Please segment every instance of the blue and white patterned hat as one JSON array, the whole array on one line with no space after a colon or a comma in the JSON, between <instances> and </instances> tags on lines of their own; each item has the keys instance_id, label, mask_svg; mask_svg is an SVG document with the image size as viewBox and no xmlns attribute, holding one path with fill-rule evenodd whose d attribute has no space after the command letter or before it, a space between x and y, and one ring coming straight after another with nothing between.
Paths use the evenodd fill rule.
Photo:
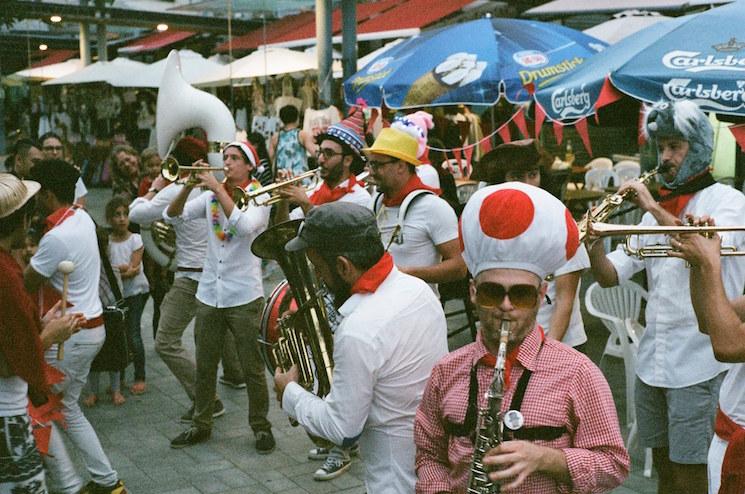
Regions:
<instances>
[{"instance_id":1,"label":"blue and white patterned hat","mask_svg":"<svg viewBox=\"0 0 745 494\"><path fill-rule=\"evenodd\" d=\"M366 145L364 138L364 117L362 108L358 107L354 107L346 119L338 123L332 125L323 133L318 136L317 143L327 137L331 137L346 144L360 157L364 160L365 158L361 151Z\"/></svg>"}]
</instances>

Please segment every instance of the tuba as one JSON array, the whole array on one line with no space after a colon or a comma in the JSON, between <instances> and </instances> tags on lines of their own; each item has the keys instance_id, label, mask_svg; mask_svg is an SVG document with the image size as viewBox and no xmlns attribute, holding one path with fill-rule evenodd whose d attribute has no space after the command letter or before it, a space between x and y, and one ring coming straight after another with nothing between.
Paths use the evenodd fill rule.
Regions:
<instances>
[{"instance_id":1,"label":"tuba","mask_svg":"<svg viewBox=\"0 0 745 494\"><path fill-rule=\"evenodd\" d=\"M297 365L299 372L299 385L320 397L329 394L332 382L333 362L332 348L333 337L328 320L325 304L313 270L304 252L287 252L284 248L286 243L296 236L301 220L292 220L271 227L256 238L250 249L258 257L277 261L287 279L272 292L261 318L261 353L267 367L272 375L277 367L286 372L292 365Z\"/></svg>"}]
</instances>

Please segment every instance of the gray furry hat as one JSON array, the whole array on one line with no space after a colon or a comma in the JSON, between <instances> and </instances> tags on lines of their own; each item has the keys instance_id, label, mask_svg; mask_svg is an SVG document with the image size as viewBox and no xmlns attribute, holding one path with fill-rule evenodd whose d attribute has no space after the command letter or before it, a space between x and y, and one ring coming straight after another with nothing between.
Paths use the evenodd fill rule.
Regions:
<instances>
[{"instance_id":1,"label":"gray furry hat","mask_svg":"<svg viewBox=\"0 0 745 494\"><path fill-rule=\"evenodd\" d=\"M645 136L649 139L656 140L661 137L670 137L682 139L689 143L689 150L676 176L672 182L662 182L666 187L673 189L682 185L694 177L704 172L710 166L713 149L713 129L707 117L696 104L690 101L684 100L674 102L662 101L650 106L645 107L644 130ZM658 165L662 157L658 153Z\"/></svg>"}]
</instances>

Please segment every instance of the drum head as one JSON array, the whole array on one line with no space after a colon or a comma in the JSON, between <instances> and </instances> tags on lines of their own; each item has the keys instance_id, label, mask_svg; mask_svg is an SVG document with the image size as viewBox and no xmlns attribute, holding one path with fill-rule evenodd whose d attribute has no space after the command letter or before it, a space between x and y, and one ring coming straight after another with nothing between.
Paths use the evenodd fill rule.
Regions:
<instances>
[{"instance_id":1,"label":"drum head","mask_svg":"<svg viewBox=\"0 0 745 494\"><path fill-rule=\"evenodd\" d=\"M273 289L263 310L261 318L260 334L259 351L269 372L273 375L277 366L277 364L272 353L271 345L277 342L279 336L278 319L288 311L293 311L297 310L297 306L293 297L287 280L283 280Z\"/></svg>"}]
</instances>

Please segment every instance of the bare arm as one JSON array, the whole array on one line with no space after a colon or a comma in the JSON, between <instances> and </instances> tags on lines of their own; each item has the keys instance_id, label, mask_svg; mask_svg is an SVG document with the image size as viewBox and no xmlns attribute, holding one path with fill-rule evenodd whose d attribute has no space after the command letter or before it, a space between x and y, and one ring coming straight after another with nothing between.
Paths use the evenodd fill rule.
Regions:
<instances>
[{"instance_id":1,"label":"bare arm","mask_svg":"<svg viewBox=\"0 0 745 494\"><path fill-rule=\"evenodd\" d=\"M130 259L130 263L126 265L119 266L120 270L120 275L122 279L127 279L132 278L136 276L140 273L142 266L142 259L144 251L144 247L142 247L134 251L133 252Z\"/></svg>"},{"instance_id":2,"label":"bare arm","mask_svg":"<svg viewBox=\"0 0 745 494\"><path fill-rule=\"evenodd\" d=\"M587 248L590 259L592 274L601 287L609 287L619 285L618 275L614 266L607 257L604 248L602 240L596 240L592 243L588 244Z\"/></svg>"},{"instance_id":3,"label":"bare arm","mask_svg":"<svg viewBox=\"0 0 745 494\"><path fill-rule=\"evenodd\" d=\"M571 318L575 297L580 280L582 271L574 271L556 277L555 281L556 291L556 298L553 302L554 306L549 324L551 337L558 341L562 341L568 327Z\"/></svg>"},{"instance_id":4,"label":"bare arm","mask_svg":"<svg viewBox=\"0 0 745 494\"><path fill-rule=\"evenodd\" d=\"M274 133L276 134L272 135L270 145L268 150L269 159L273 162L275 158L276 149L278 142L278 133Z\"/></svg>"},{"instance_id":5,"label":"bare arm","mask_svg":"<svg viewBox=\"0 0 745 494\"><path fill-rule=\"evenodd\" d=\"M467 269L461 254L458 238L436 245L437 252L442 256L442 261L438 264L432 266L399 268L401 271L421 279L428 283L442 283L456 281L466 278Z\"/></svg>"}]
</instances>

